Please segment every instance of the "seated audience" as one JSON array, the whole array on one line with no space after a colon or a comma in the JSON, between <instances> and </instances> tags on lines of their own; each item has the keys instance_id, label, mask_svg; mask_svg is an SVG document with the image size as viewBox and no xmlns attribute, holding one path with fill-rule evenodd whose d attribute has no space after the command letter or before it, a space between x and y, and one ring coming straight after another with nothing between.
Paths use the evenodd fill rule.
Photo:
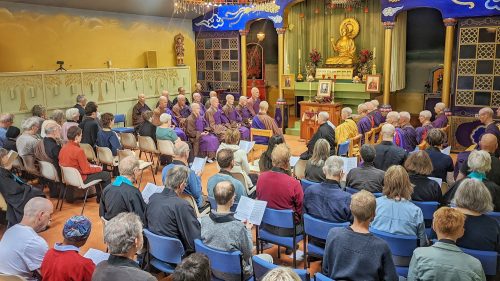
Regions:
<instances>
[{"instance_id":1,"label":"seated audience","mask_svg":"<svg viewBox=\"0 0 500 281\"><path fill-rule=\"evenodd\" d=\"M431 175L431 177L441 178L445 183L446 181L450 187L454 182L454 170L453 161L450 156L443 153L441 151L445 138L445 134L441 130L437 129L430 129L427 134L426 141L429 144L425 151L427 152L432 162L433 168Z\"/></svg>"},{"instance_id":2,"label":"seated audience","mask_svg":"<svg viewBox=\"0 0 500 281\"><path fill-rule=\"evenodd\" d=\"M172 162L163 168L162 175L162 181L165 185L168 171L176 166L184 166L189 168L188 165L189 151L190 153L189 145L185 142L179 141L174 144L174 154ZM202 171L198 174L193 171L194 170L189 169L189 174L187 184L183 190L187 194L191 195L195 200L197 202L198 208L204 207L205 203L203 198L201 182L201 175Z\"/></svg>"},{"instance_id":3,"label":"seated audience","mask_svg":"<svg viewBox=\"0 0 500 281\"><path fill-rule=\"evenodd\" d=\"M108 249L110 255L108 260L100 262L96 267L92 277L92 281L156 281L157 279L149 273L140 269L139 265L134 259L135 255L143 248L143 227L140 219L135 213L120 213L104 225L104 242Z\"/></svg>"},{"instance_id":4,"label":"seated audience","mask_svg":"<svg viewBox=\"0 0 500 281\"><path fill-rule=\"evenodd\" d=\"M348 107L344 107L341 111L341 117L342 123L335 128L335 140L337 144L340 144L351 138L356 137L358 134L358 130L356 122L352 119L352 109Z\"/></svg>"},{"instance_id":5,"label":"seated audience","mask_svg":"<svg viewBox=\"0 0 500 281\"><path fill-rule=\"evenodd\" d=\"M16 140L20 134L20 129L14 126L11 126L7 129L6 134L6 139L3 144L3 148L7 149L8 150L12 150L17 152Z\"/></svg>"},{"instance_id":6,"label":"seated audience","mask_svg":"<svg viewBox=\"0 0 500 281\"><path fill-rule=\"evenodd\" d=\"M46 135L45 134L45 128L50 124L56 124L60 126L62 126L64 122L65 113L61 110L54 110L51 115L50 118L43 121L40 132L40 134L43 139Z\"/></svg>"},{"instance_id":7,"label":"seated audience","mask_svg":"<svg viewBox=\"0 0 500 281\"><path fill-rule=\"evenodd\" d=\"M500 227L496 220L485 214L493 210L492 198L490 193L484 184L474 179L464 179L458 188L453 199L455 209L464 214L466 218L464 227L465 231L463 236L456 241L457 246L470 249L485 251L495 251L500 253Z\"/></svg>"},{"instance_id":8,"label":"seated audience","mask_svg":"<svg viewBox=\"0 0 500 281\"><path fill-rule=\"evenodd\" d=\"M326 180L325 175L323 171L323 167L325 160L329 157L330 145L327 141L323 139L319 139L316 143L313 153L311 158L307 161L305 171L305 178L310 181L317 182L322 182Z\"/></svg>"},{"instance_id":9,"label":"seated audience","mask_svg":"<svg viewBox=\"0 0 500 281\"><path fill-rule=\"evenodd\" d=\"M146 103L145 99L145 95L141 92L138 96L138 101L134 106L132 110L132 124L134 128L138 128L143 121L142 117L142 113L146 111L151 111L151 109Z\"/></svg>"},{"instance_id":10,"label":"seated audience","mask_svg":"<svg viewBox=\"0 0 500 281\"><path fill-rule=\"evenodd\" d=\"M79 113L79 118L78 123L81 123L82 120L85 115L85 107L87 103L87 98L84 96L86 95L79 94L76 98L76 103L73 108L74 108L78 109Z\"/></svg>"},{"instance_id":11,"label":"seated audience","mask_svg":"<svg viewBox=\"0 0 500 281\"><path fill-rule=\"evenodd\" d=\"M280 266L269 271L261 280L262 281L301 281L301 279L295 271L289 267L286 267Z\"/></svg>"},{"instance_id":12,"label":"seated audience","mask_svg":"<svg viewBox=\"0 0 500 281\"><path fill-rule=\"evenodd\" d=\"M259 107L261 102L260 97L260 92L258 88L257 87L253 87L251 90L251 97L247 98L247 102L246 105L252 116L252 118L256 116L259 112Z\"/></svg>"},{"instance_id":13,"label":"seated audience","mask_svg":"<svg viewBox=\"0 0 500 281\"><path fill-rule=\"evenodd\" d=\"M18 275L30 281L40 279L40 268L44 257L48 249L47 242L40 236L36 233L46 229L50 222L53 211L53 204L47 199L39 197L35 197L28 201L24 208L24 214L21 222L14 225L5 231L0 242L0 273L14 275Z\"/></svg>"},{"instance_id":14,"label":"seated audience","mask_svg":"<svg viewBox=\"0 0 500 281\"><path fill-rule=\"evenodd\" d=\"M186 120L186 133L193 147L193 155L197 157L207 157L207 162L212 163L215 158L216 152L219 146L219 142L217 137L213 134L207 131L206 121L204 117L204 111L202 115L201 109L203 108L199 103L193 102L191 106L191 114Z\"/></svg>"},{"instance_id":15,"label":"seated audience","mask_svg":"<svg viewBox=\"0 0 500 281\"><path fill-rule=\"evenodd\" d=\"M71 108L67 110L66 110L65 114L66 118L66 122L64 122L61 128L61 132L63 140L66 142L67 140L67 132L69 128L74 126L78 126L79 117L80 117L78 108Z\"/></svg>"},{"instance_id":16,"label":"seated audience","mask_svg":"<svg viewBox=\"0 0 500 281\"><path fill-rule=\"evenodd\" d=\"M411 117L409 112L403 111L401 112L400 113L399 126L401 129L403 133L404 141L404 147L403 147L407 152L411 152L415 150L417 144L417 136L415 128L411 125L410 121Z\"/></svg>"},{"instance_id":17,"label":"seated audience","mask_svg":"<svg viewBox=\"0 0 500 281\"><path fill-rule=\"evenodd\" d=\"M69 141L61 148L59 155L59 165L63 167L71 167L77 169L81 175L83 182L86 183L99 179L103 181L97 184L102 188L96 188L97 198L97 202L99 202L102 189L110 184L110 173L102 170L102 167L91 165L88 161L84 151L79 145L82 138L82 130L77 126L69 128L67 136ZM84 120L82 124L86 121Z\"/></svg>"},{"instance_id":18,"label":"seated audience","mask_svg":"<svg viewBox=\"0 0 500 281\"><path fill-rule=\"evenodd\" d=\"M371 225L374 229L397 235L410 235L417 236L420 242L419 245L423 246L427 245L427 239L425 231L425 225L422 210L410 201L413 188L406 171L402 166L396 165L389 168L386 172L384 179L384 185L383 192L384 196L377 198L377 205L375 218Z\"/></svg>"},{"instance_id":19,"label":"seated audience","mask_svg":"<svg viewBox=\"0 0 500 281\"><path fill-rule=\"evenodd\" d=\"M60 173L59 161L58 157L61 149L61 127L57 124L48 124L44 130L45 136L42 141L39 141L35 147L35 156L37 160L41 161L45 161L53 164Z\"/></svg>"},{"instance_id":20,"label":"seated audience","mask_svg":"<svg viewBox=\"0 0 500 281\"><path fill-rule=\"evenodd\" d=\"M276 146L285 142L284 137L281 135L275 135L270 138L269 141L267 148L265 152L261 154L259 161L259 169L260 173L271 170L273 166L271 156L273 151Z\"/></svg>"},{"instance_id":21,"label":"seated audience","mask_svg":"<svg viewBox=\"0 0 500 281\"><path fill-rule=\"evenodd\" d=\"M114 181L114 182L104 188L100 203L99 212L99 216L109 221L121 212L131 212L137 214L143 223L145 222L144 209L145 211L146 204L139 189L134 186L141 173L138 159L134 156L128 156L120 161L118 168L120 175Z\"/></svg>"},{"instance_id":22,"label":"seated audience","mask_svg":"<svg viewBox=\"0 0 500 281\"><path fill-rule=\"evenodd\" d=\"M156 129L156 139L159 140L169 140L173 143L174 143L181 140L180 139L172 128L171 119L172 121L172 116L166 113L164 113L160 115L160 124Z\"/></svg>"},{"instance_id":23,"label":"seated audience","mask_svg":"<svg viewBox=\"0 0 500 281\"><path fill-rule=\"evenodd\" d=\"M430 158L425 151L419 151L417 152L411 153L405 162L404 166L409 174L410 182L414 185L414 189L412 194L411 199L415 201L429 201L442 202L442 193L440 185L435 181L428 178L433 170L433 166Z\"/></svg>"},{"instance_id":24,"label":"seated audience","mask_svg":"<svg viewBox=\"0 0 500 281\"><path fill-rule=\"evenodd\" d=\"M220 168L219 173L214 175L209 178L207 184L207 188L208 196L214 198L214 189L217 184L224 181L230 182L233 186L235 190L235 202L238 202L241 196L248 196L247 190L240 181L236 179L231 175L231 171L234 165L234 154L232 150L226 149L221 149L217 154L217 162Z\"/></svg>"},{"instance_id":25,"label":"seated audience","mask_svg":"<svg viewBox=\"0 0 500 281\"><path fill-rule=\"evenodd\" d=\"M343 173L343 160L337 156L330 156L324 163L322 169L326 177L325 180L320 183L314 184L307 187L304 193L304 212L316 218L332 222L343 222L352 221L352 216L349 207L351 199L351 195L341 189L340 183Z\"/></svg>"},{"instance_id":26,"label":"seated audience","mask_svg":"<svg viewBox=\"0 0 500 281\"><path fill-rule=\"evenodd\" d=\"M328 112L318 112L318 121L319 126L316 132L312 137L307 144L308 150L300 155L301 159L305 160L309 160L313 155L315 147L317 141L321 139L325 140L329 145L330 150L327 155L325 155L326 158L331 155L335 155L335 149L336 145L335 138L335 133L334 128L329 121L329 116Z\"/></svg>"},{"instance_id":27,"label":"seated audience","mask_svg":"<svg viewBox=\"0 0 500 281\"><path fill-rule=\"evenodd\" d=\"M300 182L290 175L290 150L286 144L279 144L274 149L271 156L273 168L269 171L261 173L258 179L256 189L257 195L257 199L267 201L267 207L279 210L293 210L295 213L296 233L301 233L303 229L301 223L301 215L303 211L303 191ZM293 236L293 230L278 228L264 224L260 226L277 235L286 236Z\"/></svg>"},{"instance_id":28,"label":"seated audience","mask_svg":"<svg viewBox=\"0 0 500 281\"><path fill-rule=\"evenodd\" d=\"M256 174L250 174L250 166L248 161L247 152L240 148L239 144L240 140L240 132L235 129L228 129L225 134L224 141L218 148L217 151L218 152L223 149L231 149L234 153L234 166L231 172L241 172L245 178L248 184L247 188L253 187L256 182L257 176Z\"/></svg>"},{"instance_id":29,"label":"seated audience","mask_svg":"<svg viewBox=\"0 0 500 281\"><path fill-rule=\"evenodd\" d=\"M235 188L231 182L227 181L222 181L216 184L213 192L217 206L217 210L212 210L209 216L205 216L201 218L201 239L205 245L226 252L239 251L242 253L242 267L244 272L245 280L249 278L253 274L252 265L252 230L253 224L248 221L240 221L234 218L234 213L230 210L235 201ZM241 280L240 274L236 275L213 272L214 276L223 280ZM272 263L273 259L269 254L263 254L258 256Z\"/></svg>"},{"instance_id":30,"label":"seated audience","mask_svg":"<svg viewBox=\"0 0 500 281\"><path fill-rule=\"evenodd\" d=\"M470 172L466 178L470 178L475 179L483 183L488 189L490 191L495 212L500 212L500 186L489 180L485 175L491 170L491 157L487 152L483 151L478 151L474 150L476 151L472 151L468 158L467 163L469 167ZM446 193L443 198L445 204L450 204L457 190L461 183L465 179L461 179L454 184Z\"/></svg>"},{"instance_id":31,"label":"seated audience","mask_svg":"<svg viewBox=\"0 0 500 281\"><path fill-rule=\"evenodd\" d=\"M482 266L479 260L463 252L456 244L457 239L463 236L465 216L457 210L448 207L444 207L437 210L433 216L433 228L437 235L439 241L430 247L418 247L413 253L410 264L407 279L408 281L425 280L454 281L459 280L486 280Z\"/></svg>"},{"instance_id":32,"label":"seated audience","mask_svg":"<svg viewBox=\"0 0 500 281\"><path fill-rule=\"evenodd\" d=\"M151 196L145 212L147 229L156 234L179 239L182 243L187 256L195 250L194 243L194 239L200 239L200 224L191 205L185 200L180 197L187 185L189 170L186 166L177 165L168 171L166 177L164 190L160 193L156 193Z\"/></svg>"},{"instance_id":33,"label":"seated audience","mask_svg":"<svg viewBox=\"0 0 500 281\"><path fill-rule=\"evenodd\" d=\"M8 129L12 126L14 119L14 115L12 114L7 113L4 113L0 114L0 148L3 147L4 147L4 145L7 140L6 134Z\"/></svg>"},{"instance_id":34,"label":"seated audience","mask_svg":"<svg viewBox=\"0 0 500 281\"><path fill-rule=\"evenodd\" d=\"M151 122L152 120L153 112L151 111L146 111L142 113L143 122L139 125L137 132L139 136L146 136L151 137L156 143L156 126Z\"/></svg>"},{"instance_id":35,"label":"seated audience","mask_svg":"<svg viewBox=\"0 0 500 281\"><path fill-rule=\"evenodd\" d=\"M435 128L442 128L446 127L448 123L448 119L445 113L446 106L444 103L440 102L435 105L434 110L436 114L435 119L432 123L432 126Z\"/></svg>"},{"instance_id":36,"label":"seated audience","mask_svg":"<svg viewBox=\"0 0 500 281\"><path fill-rule=\"evenodd\" d=\"M359 117L360 118L357 123L358 133L362 135L361 140L361 144L364 144L364 137L365 133L369 132L374 126L375 125L373 119L372 121L368 115L368 109L366 104L363 103L358 105L358 109L357 109ZM391 142L392 140L392 135L391 137Z\"/></svg>"},{"instance_id":37,"label":"seated audience","mask_svg":"<svg viewBox=\"0 0 500 281\"><path fill-rule=\"evenodd\" d=\"M102 130L99 130L96 141L96 146L109 148L111 151L113 156L117 156L117 151L122 149L120 141L116 133L112 130L114 123L114 115L110 113L105 113L101 115Z\"/></svg>"},{"instance_id":38,"label":"seated audience","mask_svg":"<svg viewBox=\"0 0 500 281\"><path fill-rule=\"evenodd\" d=\"M92 260L84 257L79 254L80 248L85 245L91 232L92 225L89 219L84 216L74 216L67 220L63 228L62 233L64 239L62 243L56 243L53 249L48 250L41 265L41 274L44 280L62 280L85 281L91 281L95 266Z\"/></svg>"},{"instance_id":39,"label":"seated audience","mask_svg":"<svg viewBox=\"0 0 500 281\"><path fill-rule=\"evenodd\" d=\"M275 120L267 115L268 111L269 105L266 101L262 101L259 106L259 111L257 115L253 118L251 127L256 129L271 130L273 135L283 135L281 127L279 128ZM268 144L270 138L260 136L256 136L252 139L258 144Z\"/></svg>"},{"instance_id":40,"label":"seated audience","mask_svg":"<svg viewBox=\"0 0 500 281\"><path fill-rule=\"evenodd\" d=\"M193 253L187 257L182 260L180 264L178 264L172 276L173 281L211 281L211 275L210 262L207 256L203 254L199 253Z\"/></svg>"},{"instance_id":41,"label":"seated audience","mask_svg":"<svg viewBox=\"0 0 500 281\"><path fill-rule=\"evenodd\" d=\"M97 113L98 107L95 102L88 102L85 107L85 116L79 126L83 130L82 137L82 143L86 143L94 147L96 143L98 133L100 129L99 123L97 119Z\"/></svg>"},{"instance_id":42,"label":"seated audience","mask_svg":"<svg viewBox=\"0 0 500 281\"><path fill-rule=\"evenodd\" d=\"M346 178L346 186L359 190L366 190L373 193L378 192L376 193L382 192L383 187L384 183L384 179L385 171L375 168L374 164L374 160L376 156L376 151L374 146L367 144L363 144L360 150L360 155L362 159L363 163L361 167L354 168L349 171Z\"/></svg>"},{"instance_id":43,"label":"seated audience","mask_svg":"<svg viewBox=\"0 0 500 281\"><path fill-rule=\"evenodd\" d=\"M490 154L491 162L491 167L490 171L486 173L486 178L500 186L500 159L494 155L496 150L497 150L498 146L497 140L496 136L492 134L487 133L482 135L479 142L479 146L483 152L484 151ZM465 177L469 174L469 167L466 160L460 168L460 172L457 177L457 181Z\"/></svg>"},{"instance_id":44,"label":"seated audience","mask_svg":"<svg viewBox=\"0 0 500 281\"><path fill-rule=\"evenodd\" d=\"M494 154L498 157L500 154L500 129L496 123L493 119L494 113L492 109L488 107L484 108L482 108L479 112L478 117L481 123L486 126L485 133L488 134L492 134L496 136L497 140L497 149Z\"/></svg>"},{"instance_id":45,"label":"seated audience","mask_svg":"<svg viewBox=\"0 0 500 281\"><path fill-rule=\"evenodd\" d=\"M45 106L39 104L35 104L32 108L31 111L32 116L34 117L38 117L44 119L44 120L47 119L47 110Z\"/></svg>"},{"instance_id":46,"label":"seated audience","mask_svg":"<svg viewBox=\"0 0 500 281\"><path fill-rule=\"evenodd\" d=\"M22 122L21 125L23 132L16 140L16 145L19 156L34 156L34 149L39 139L37 135L40 129L40 124L37 117L29 117Z\"/></svg>"},{"instance_id":47,"label":"seated audience","mask_svg":"<svg viewBox=\"0 0 500 281\"><path fill-rule=\"evenodd\" d=\"M390 124L383 124L380 134L382 138L382 143L375 145L376 155L374 160L374 164L375 168L386 171L390 166L395 165L402 165L406 159L408 153L403 149L395 145L393 142L395 131L395 127Z\"/></svg>"},{"instance_id":48,"label":"seated audience","mask_svg":"<svg viewBox=\"0 0 500 281\"><path fill-rule=\"evenodd\" d=\"M430 120L432 116L431 112L427 110L425 110L420 112L419 116L419 120L421 124L421 127L416 128L417 139L417 143L422 143L426 138L428 131L433 128L432 124Z\"/></svg>"},{"instance_id":49,"label":"seated audience","mask_svg":"<svg viewBox=\"0 0 500 281\"><path fill-rule=\"evenodd\" d=\"M390 249L385 241L371 234L369 230L370 224L373 220L375 216L376 202L374 195L364 190L352 195L350 203L350 210L354 218L353 225L343 228L334 228L329 231L326 243L322 266L322 273L334 280L392 280L397 281L398 278Z\"/></svg>"}]
</instances>

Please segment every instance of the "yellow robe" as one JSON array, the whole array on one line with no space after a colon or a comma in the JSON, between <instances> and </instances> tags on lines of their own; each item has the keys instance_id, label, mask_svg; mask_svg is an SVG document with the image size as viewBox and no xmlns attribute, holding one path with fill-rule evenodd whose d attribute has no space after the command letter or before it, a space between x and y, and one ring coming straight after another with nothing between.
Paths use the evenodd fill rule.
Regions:
<instances>
[{"instance_id":1,"label":"yellow robe","mask_svg":"<svg viewBox=\"0 0 500 281\"><path fill-rule=\"evenodd\" d=\"M343 123L336 127L335 132L335 139L338 145L339 144L345 142L347 139L352 138L358 135L358 129L356 123L356 122L351 119L346 119Z\"/></svg>"}]
</instances>

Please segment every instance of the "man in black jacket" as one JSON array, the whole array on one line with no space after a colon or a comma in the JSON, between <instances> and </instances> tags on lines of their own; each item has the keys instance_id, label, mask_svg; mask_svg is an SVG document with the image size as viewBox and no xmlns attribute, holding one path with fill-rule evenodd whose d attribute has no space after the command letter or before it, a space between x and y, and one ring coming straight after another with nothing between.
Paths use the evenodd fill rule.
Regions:
<instances>
[{"instance_id":1,"label":"man in black jacket","mask_svg":"<svg viewBox=\"0 0 500 281\"><path fill-rule=\"evenodd\" d=\"M78 95L76 99L76 103L77 102L74 107L75 108L77 108L79 112L79 118L78 123L81 123L83 118L85 115L85 109L84 109L87 103L87 99L86 99L85 95Z\"/></svg>"},{"instance_id":2,"label":"man in black jacket","mask_svg":"<svg viewBox=\"0 0 500 281\"><path fill-rule=\"evenodd\" d=\"M98 107L96 103L91 101L86 104L85 109L85 116L79 126L82 130L82 138L81 143L85 143L89 144L94 147L97 139L97 135L100 128L100 126L97 120L97 111Z\"/></svg>"},{"instance_id":3,"label":"man in black jacket","mask_svg":"<svg viewBox=\"0 0 500 281\"><path fill-rule=\"evenodd\" d=\"M335 155L335 138L334 125L329 122L329 114L326 112L318 112L318 123L320 126L307 145L308 150L300 155L300 159L307 160L312 157L313 152L315 144L319 139L325 139L330 145L330 156Z\"/></svg>"},{"instance_id":4,"label":"man in black jacket","mask_svg":"<svg viewBox=\"0 0 500 281\"><path fill-rule=\"evenodd\" d=\"M374 163L375 168L385 171L392 165L403 165L407 157L407 153L404 149L397 146L393 143L393 140L395 132L395 127L390 124L386 124L382 126L381 132L382 138L382 142L375 146L376 154L375 158Z\"/></svg>"}]
</instances>

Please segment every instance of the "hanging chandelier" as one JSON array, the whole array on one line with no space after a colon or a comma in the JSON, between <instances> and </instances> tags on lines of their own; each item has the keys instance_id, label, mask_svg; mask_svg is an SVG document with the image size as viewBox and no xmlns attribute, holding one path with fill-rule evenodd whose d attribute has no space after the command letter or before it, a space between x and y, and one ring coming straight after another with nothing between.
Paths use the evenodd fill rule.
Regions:
<instances>
[{"instance_id":1,"label":"hanging chandelier","mask_svg":"<svg viewBox=\"0 0 500 281\"><path fill-rule=\"evenodd\" d=\"M213 8L228 5L251 6L257 4L270 3L274 3L274 0L174 0L174 12L176 13L193 12L201 14L205 13L209 10Z\"/></svg>"}]
</instances>

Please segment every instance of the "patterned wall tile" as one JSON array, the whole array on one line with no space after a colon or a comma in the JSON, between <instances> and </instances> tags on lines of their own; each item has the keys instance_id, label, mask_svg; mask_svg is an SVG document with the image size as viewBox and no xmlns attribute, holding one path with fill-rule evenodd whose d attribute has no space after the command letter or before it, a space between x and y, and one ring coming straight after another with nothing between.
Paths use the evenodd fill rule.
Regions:
<instances>
[{"instance_id":1,"label":"patterned wall tile","mask_svg":"<svg viewBox=\"0 0 500 281\"><path fill-rule=\"evenodd\" d=\"M493 78L493 76L489 76L477 75L479 76L475 76L474 87L475 90L490 91L492 90Z\"/></svg>"},{"instance_id":2,"label":"patterned wall tile","mask_svg":"<svg viewBox=\"0 0 500 281\"><path fill-rule=\"evenodd\" d=\"M213 50L205 50L204 52L204 56L205 60L213 60Z\"/></svg>"},{"instance_id":3,"label":"patterned wall tile","mask_svg":"<svg viewBox=\"0 0 500 281\"><path fill-rule=\"evenodd\" d=\"M208 81L213 81L214 79L214 71L206 71L205 74L205 79Z\"/></svg>"},{"instance_id":4,"label":"patterned wall tile","mask_svg":"<svg viewBox=\"0 0 500 281\"><path fill-rule=\"evenodd\" d=\"M239 43L237 38L231 38L229 42L229 45L230 49L239 49Z\"/></svg>"},{"instance_id":5,"label":"patterned wall tile","mask_svg":"<svg viewBox=\"0 0 500 281\"><path fill-rule=\"evenodd\" d=\"M480 44L478 45L477 58L480 59L494 59L495 57L495 44Z\"/></svg>"},{"instance_id":6,"label":"patterned wall tile","mask_svg":"<svg viewBox=\"0 0 500 281\"><path fill-rule=\"evenodd\" d=\"M467 106L473 104L474 99L474 95L472 91L457 91L456 93L455 104L458 106Z\"/></svg>"},{"instance_id":7,"label":"patterned wall tile","mask_svg":"<svg viewBox=\"0 0 500 281\"><path fill-rule=\"evenodd\" d=\"M458 75L464 75L471 74L475 74L476 68L476 60L468 59L461 59L459 60L458 71Z\"/></svg>"},{"instance_id":8,"label":"patterned wall tile","mask_svg":"<svg viewBox=\"0 0 500 281\"><path fill-rule=\"evenodd\" d=\"M478 33L478 28L462 28L460 31L460 44L464 45L465 44L476 44L478 37L479 31Z\"/></svg>"},{"instance_id":9,"label":"patterned wall tile","mask_svg":"<svg viewBox=\"0 0 500 281\"><path fill-rule=\"evenodd\" d=\"M212 48L215 49L220 49L221 47L221 39L213 39L212 44Z\"/></svg>"},{"instance_id":10,"label":"patterned wall tile","mask_svg":"<svg viewBox=\"0 0 500 281\"><path fill-rule=\"evenodd\" d=\"M491 107L500 107L500 91L494 91L492 95L491 103Z\"/></svg>"},{"instance_id":11,"label":"patterned wall tile","mask_svg":"<svg viewBox=\"0 0 500 281\"><path fill-rule=\"evenodd\" d=\"M220 61L214 61L214 70L222 70L222 62Z\"/></svg>"}]
</instances>

